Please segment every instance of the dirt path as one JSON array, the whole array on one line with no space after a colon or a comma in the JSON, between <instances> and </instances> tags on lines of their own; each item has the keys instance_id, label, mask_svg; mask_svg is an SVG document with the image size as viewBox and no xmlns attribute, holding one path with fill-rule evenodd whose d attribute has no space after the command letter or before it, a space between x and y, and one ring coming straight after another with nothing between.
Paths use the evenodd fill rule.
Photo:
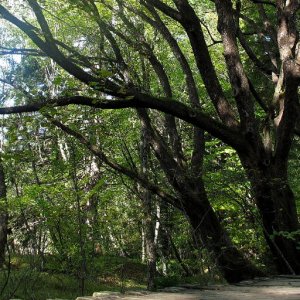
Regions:
<instances>
[{"instance_id":1,"label":"dirt path","mask_svg":"<svg viewBox=\"0 0 300 300\"><path fill-rule=\"evenodd\" d=\"M244 282L237 285L225 285L204 287L193 285L184 285L180 287L174 287L168 288L156 293L130 292L126 295L122 295L118 293L114 293L102 292L94 293L93 297L79 297L75 300L114 300L118 299L131 300L155 300L159 299L164 300L242 300L268 300L272 299L285 300L300 300L300 276L293 276L289 277L285 276L280 276L273 278L267 278Z\"/></svg>"}]
</instances>

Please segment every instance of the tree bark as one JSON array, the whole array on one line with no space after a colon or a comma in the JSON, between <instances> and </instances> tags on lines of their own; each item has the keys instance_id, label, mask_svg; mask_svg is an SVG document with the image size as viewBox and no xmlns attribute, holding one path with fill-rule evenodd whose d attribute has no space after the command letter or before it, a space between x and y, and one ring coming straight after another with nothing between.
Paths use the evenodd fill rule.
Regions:
<instances>
[{"instance_id":1,"label":"tree bark","mask_svg":"<svg viewBox=\"0 0 300 300\"><path fill-rule=\"evenodd\" d=\"M147 290L155 290L156 286L155 284L156 270L156 259L157 257L155 241L155 220L153 220L153 201L152 196L150 191L142 187L140 188L142 195L141 199L143 214L144 235L145 241L145 245L147 265ZM148 135L146 130L142 129L141 136L140 156L141 162L141 171L143 175L147 177L147 174L149 170L149 165L150 147Z\"/></svg>"},{"instance_id":2,"label":"tree bark","mask_svg":"<svg viewBox=\"0 0 300 300\"><path fill-rule=\"evenodd\" d=\"M152 207L151 194L148 190L144 190L142 203L144 216L143 225L144 223L145 237L146 258L147 262L147 290L155 290L156 286L155 284L156 272L156 246L154 242L154 226L152 218Z\"/></svg>"},{"instance_id":3,"label":"tree bark","mask_svg":"<svg viewBox=\"0 0 300 300\"><path fill-rule=\"evenodd\" d=\"M202 245L208 249L216 260L216 263L224 277L229 283L240 282L238 281L264 275L248 261L232 243L230 238L226 231L222 226L211 206L209 202L202 177L201 163L197 168L194 163L192 169L192 173L186 168L179 166L170 154L170 152L165 142L157 134L153 129L152 125L146 110L138 110L139 116L142 122L142 126L149 136L149 141L161 166L168 180L178 195L177 205L187 216L197 238ZM202 161L201 157L204 149L204 144L198 150L197 161Z\"/></svg>"},{"instance_id":4,"label":"tree bark","mask_svg":"<svg viewBox=\"0 0 300 300\"><path fill-rule=\"evenodd\" d=\"M300 274L300 235L298 218L294 195L288 183L287 174L287 166L283 163L277 165L271 162L269 166L263 166L255 170L254 167L248 170L249 177L252 185L254 197L261 216L262 224L265 237L267 243L273 256L275 265L279 273L286 274Z\"/></svg>"},{"instance_id":5,"label":"tree bark","mask_svg":"<svg viewBox=\"0 0 300 300\"><path fill-rule=\"evenodd\" d=\"M216 264L228 283L235 283L256 277L263 276L264 274L248 261L233 244L228 234L221 224L217 217L206 196L204 187L200 182L193 194L198 196L196 197L186 195L189 199L183 199L184 206L183 208L188 218L193 229L194 236L198 243L200 243L209 251L216 262Z\"/></svg>"}]
</instances>

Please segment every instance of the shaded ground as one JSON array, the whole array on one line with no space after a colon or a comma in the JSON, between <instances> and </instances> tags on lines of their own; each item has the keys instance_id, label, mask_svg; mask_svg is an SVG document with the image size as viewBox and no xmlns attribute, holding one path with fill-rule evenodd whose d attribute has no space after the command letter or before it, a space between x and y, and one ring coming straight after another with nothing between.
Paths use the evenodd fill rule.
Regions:
<instances>
[{"instance_id":1,"label":"shaded ground","mask_svg":"<svg viewBox=\"0 0 300 300\"><path fill-rule=\"evenodd\" d=\"M238 300L242 299L245 300L251 299L262 300L278 299L283 300L300 300L300 276L280 276L272 278L264 278L251 281L245 281L237 285L230 285L208 286L206 287L194 285L184 285L177 287L166 288L156 293L130 292L124 295L117 293L102 292L94 293L93 297L79 297L75 300L112 300L116 299L135 300L155 300L159 299L164 300Z\"/></svg>"}]
</instances>

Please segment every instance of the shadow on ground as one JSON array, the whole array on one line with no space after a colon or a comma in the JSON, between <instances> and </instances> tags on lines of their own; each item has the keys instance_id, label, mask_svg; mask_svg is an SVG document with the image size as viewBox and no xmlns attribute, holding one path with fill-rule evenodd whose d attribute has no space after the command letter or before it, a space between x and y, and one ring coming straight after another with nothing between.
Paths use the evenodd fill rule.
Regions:
<instances>
[{"instance_id":1,"label":"shadow on ground","mask_svg":"<svg viewBox=\"0 0 300 300\"><path fill-rule=\"evenodd\" d=\"M252 299L257 300L269 300L273 299L288 300L300 300L300 276L277 276L279 277L265 278L260 278L256 280L246 281L240 283L236 285L215 285L209 286L187 285L183 285L176 287L169 287L154 293L140 292L128 292L124 295L119 293L105 292L95 292L93 296L85 297L79 297L75 300L115 300L119 299L132 300L158 300L156 299L166 300L241 300L239 299L248 300Z\"/></svg>"}]
</instances>

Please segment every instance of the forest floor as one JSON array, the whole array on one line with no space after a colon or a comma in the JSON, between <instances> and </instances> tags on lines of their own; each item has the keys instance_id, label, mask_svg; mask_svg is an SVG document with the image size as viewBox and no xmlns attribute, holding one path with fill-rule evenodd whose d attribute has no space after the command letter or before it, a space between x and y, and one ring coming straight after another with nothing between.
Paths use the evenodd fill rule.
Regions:
<instances>
[{"instance_id":1,"label":"forest floor","mask_svg":"<svg viewBox=\"0 0 300 300\"><path fill-rule=\"evenodd\" d=\"M79 281L74 275L61 272L56 257L47 257L43 272L33 267L39 264L35 257L17 256L11 258L11 271L5 270L0 271L0 299L44 300L59 299L80 300L155 300L225 300L267 300L271 299L294 300L300 300L300 276L280 276L247 281L234 285L227 285L215 274L207 274L190 278L172 277L157 277L158 292L150 293L146 291L146 266L135 260L111 256L105 256L97 257L93 262L93 267L88 268L94 271L86 280L83 294L95 296L78 297L81 293L79 289ZM5 284L8 277L9 281Z\"/></svg>"},{"instance_id":2,"label":"forest floor","mask_svg":"<svg viewBox=\"0 0 300 300\"><path fill-rule=\"evenodd\" d=\"M266 278L262 278L255 280L242 282L236 285L215 285L203 287L196 285L184 285L176 287L166 288L158 292L144 294L140 292L133 292L123 295L116 293L106 293L104 292L94 293L93 297L79 297L75 300L111 300L115 299L134 300L204 300L251 300L269 300L273 299L288 300L300 300L300 276L277 276L279 277Z\"/></svg>"}]
</instances>

